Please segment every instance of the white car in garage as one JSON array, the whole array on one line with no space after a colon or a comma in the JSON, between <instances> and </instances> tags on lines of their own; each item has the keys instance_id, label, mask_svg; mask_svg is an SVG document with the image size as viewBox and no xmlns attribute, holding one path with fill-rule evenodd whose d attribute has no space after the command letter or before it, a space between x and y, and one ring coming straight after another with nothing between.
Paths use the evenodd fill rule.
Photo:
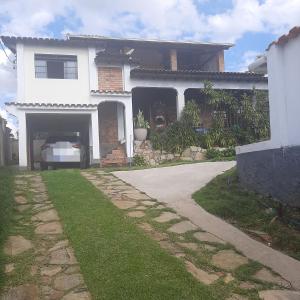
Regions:
<instances>
[{"instance_id":1,"label":"white car in garage","mask_svg":"<svg viewBox=\"0 0 300 300\"><path fill-rule=\"evenodd\" d=\"M41 147L41 169L43 170L48 169L48 166L55 168L59 166L76 165L82 166L85 161L85 151L83 145L82 145L78 136L51 136L46 139L45 143Z\"/></svg>"}]
</instances>

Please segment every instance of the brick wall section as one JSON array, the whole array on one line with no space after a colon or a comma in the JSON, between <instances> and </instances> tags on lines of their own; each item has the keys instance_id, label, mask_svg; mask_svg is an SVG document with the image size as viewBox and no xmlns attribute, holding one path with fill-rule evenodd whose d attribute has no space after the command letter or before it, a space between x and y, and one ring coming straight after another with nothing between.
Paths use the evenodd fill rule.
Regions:
<instances>
[{"instance_id":1,"label":"brick wall section","mask_svg":"<svg viewBox=\"0 0 300 300\"><path fill-rule=\"evenodd\" d=\"M117 103L104 103L99 106L99 122L100 148L102 157L107 155L113 149L118 145L118 132L117 109Z\"/></svg>"},{"instance_id":2,"label":"brick wall section","mask_svg":"<svg viewBox=\"0 0 300 300\"><path fill-rule=\"evenodd\" d=\"M124 91L123 90L123 83L122 68L120 67L100 67L102 66L98 67L98 86L99 90Z\"/></svg>"}]
</instances>

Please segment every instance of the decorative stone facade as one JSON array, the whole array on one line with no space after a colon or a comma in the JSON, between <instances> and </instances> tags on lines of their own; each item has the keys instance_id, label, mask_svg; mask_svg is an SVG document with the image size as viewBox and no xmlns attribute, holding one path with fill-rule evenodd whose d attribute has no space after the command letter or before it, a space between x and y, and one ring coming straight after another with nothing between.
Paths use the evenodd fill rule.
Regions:
<instances>
[{"instance_id":1,"label":"decorative stone facade","mask_svg":"<svg viewBox=\"0 0 300 300\"><path fill-rule=\"evenodd\" d=\"M146 163L152 166L156 166L166 161L183 160L188 161L199 161L205 159L205 154L206 150L200 147L192 146L186 149L181 155L179 154L168 153L165 151L155 150L153 149L150 140L143 141L145 142L138 141L134 141L134 156L138 155L144 157Z\"/></svg>"}]
</instances>

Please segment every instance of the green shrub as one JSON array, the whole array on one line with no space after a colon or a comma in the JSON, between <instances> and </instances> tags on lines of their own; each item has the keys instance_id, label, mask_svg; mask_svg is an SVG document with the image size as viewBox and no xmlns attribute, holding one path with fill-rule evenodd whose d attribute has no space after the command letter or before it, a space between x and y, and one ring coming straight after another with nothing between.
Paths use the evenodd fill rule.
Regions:
<instances>
[{"instance_id":1,"label":"green shrub","mask_svg":"<svg viewBox=\"0 0 300 300\"><path fill-rule=\"evenodd\" d=\"M168 152L181 154L187 147L197 145L198 139L197 133L194 130L189 124L184 123L180 121L176 121L165 130L163 138L165 139L163 145L165 150Z\"/></svg>"},{"instance_id":2,"label":"green shrub","mask_svg":"<svg viewBox=\"0 0 300 300\"><path fill-rule=\"evenodd\" d=\"M229 148L222 150L214 148L209 148L211 149L207 149L206 153L206 157L207 159L216 160L226 160L235 156L235 149L233 148Z\"/></svg>"},{"instance_id":3,"label":"green shrub","mask_svg":"<svg viewBox=\"0 0 300 300\"><path fill-rule=\"evenodd\" d=\"M232 157L236 156L236 153L234 148L232 147L230 147L225 149L221 152L223 152L223 156L226 157Z\"/></svg>"},{"instance_id":4,"label":"green shrub","mask_svg":"<svg viewBox=\"0 0 300 300\"><path fill-rule=\"evenodd\" d=\"M144 157L140 155L135 155L133 158L133 165L136 166L140 166L142 167L147 166L147 162L146 162Z\"/></svg>"},{"instance_id":5,"label":"green shrub","mask_svg":"<svg viewBox=\"0 0 300 300\"><path fill-rule=\"evenodd\" d=\"M239 145L247 144L263 140L268 139L270 134L269 124L268 94L264 91L258 91L254 89L251 91L242 93L237 91L216 90L211 83L206 82L203 90L206 105L213 111L212 127L207 136L203 139L203 143L207 145L208 148L213 146L228 147Z\"/></svg>"},{"instance_id":6,"label":"green shrub","mask_svg":"<svg viewBox=\"0 0 300 300\"><path fill-rule=\"evenodd\" d=\"M163 151L164 147L165 140L164 136L164 132L158 132L151 130L150 132L150 136L149 136L152 146L154 150L158 150Z\"/></svg>"},{"instance_id":7,"label":"green shrub","mask_svg":"<svg viewBox=\"0 0 300 300\"><path fill-rule=\"evenodd\" d=\"M197 103L193 100L187 102L181 114L181 116L180 121L192 127L197 127L199 126L201 122L200 113L200 109Z\"/></svg>"},{"instance_id":8,"label":"green shrub","mask_svg":"<svg viewBox=\"0 0 300 300\"><path fill-rule=\"evenodd\" d=\"M168 127L162 132L152 132L150 135L150 140L152 144L153 149L162 151L163 150L173 153L177 153L181 154L186 148L190 146L194 146L199 144L199 139L198 135L191 126L187 124L180 121L176 121Z\"/></svg>"}]
</instances>

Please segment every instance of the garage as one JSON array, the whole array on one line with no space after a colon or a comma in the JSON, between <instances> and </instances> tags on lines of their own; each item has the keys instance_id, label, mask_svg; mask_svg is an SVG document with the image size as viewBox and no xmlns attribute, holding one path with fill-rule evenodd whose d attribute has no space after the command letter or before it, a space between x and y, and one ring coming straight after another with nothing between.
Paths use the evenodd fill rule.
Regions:
<instances>
[{"instance_id":1,"label":"garage","mask_svg":"<svg viewBox=\"0 0 300 300\"><path fill-rule=\"evenodd\" d=\"M69 166L85 168L89 166L90 162L90 151L89 130L91 122L91 114L69 113L61 113L57 114L51 113L26 113L27 141L27 152L29 165L31 170L40 169L41 167L48 168L48 167L55 168L60 166L65 167ZM51 146L52 155L50 158L49 151L50 150L44 149ZM65 156L74 149L73 155ZM48 155L45 155L45 151L48 151ZM68 157L72 157L72 159L68 159ZM75 145L75 141L78 141ZM78 150L72 148L78 148Z\"/></svg>"}]
</instances>

